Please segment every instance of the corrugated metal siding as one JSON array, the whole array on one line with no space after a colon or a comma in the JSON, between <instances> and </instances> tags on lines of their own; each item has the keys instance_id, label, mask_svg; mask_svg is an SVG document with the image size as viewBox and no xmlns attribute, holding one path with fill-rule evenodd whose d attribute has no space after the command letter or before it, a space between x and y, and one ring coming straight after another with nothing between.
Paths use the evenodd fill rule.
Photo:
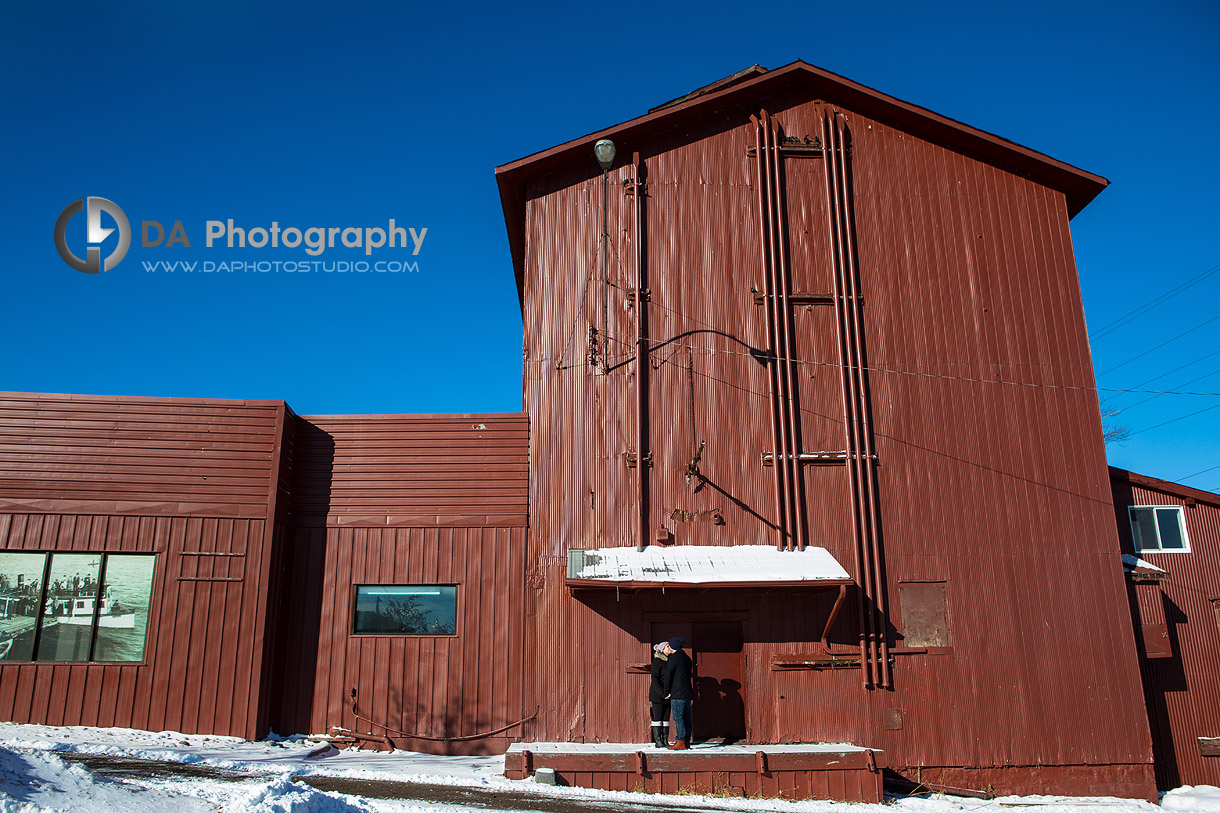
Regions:
<instances>
[{"instance_id":1,"label":"corrugated metal siding","mask_svg":"<svg viewBox=\"0 0 1220 813\"><path fill-rule=\"evenodd\" d=\"M266 514L268 473L276 443L278 402L258 402L0 393L0 510L73 512L95 514L200 515L263 518Z\"/></svg>"},{"instance_id":2,"label":"corrugated metal siding","mask_svg":"<svg viewBox=\"0 0 1220 813\"><path fill-rule=\"evenodd\" d=\"M255 736L265 731L265 708L260 708L272 541L269 522L277 492L278 460L285 408L281 402L265 402L6 393L0 396L0 511L1 548L33 550L147 551L158 553L144 664L130 665L0 664L0 718L31 722L109 725ZM203 551L202 555L181 555L182 550Z\"/></svg>"},{"instance_id":3,"label":"corrugated metal siding","mask_svg":"<svg viewBox=\"0 0 1220 813\"><path fill-rule=\"evenodd\" d=\"M1200 756L1197 737L1220 737L1220 620L1210 599L1220 599L1220 508L1199 502L1183 509L1190 551L1186 553L1139 553L1139 557L1170 573L1167 580L1160 582L1160 591L1140 591L1137 607L1140 619L1159 610L1169 626L1173 657L1140 660L1157 755L1157 785L1166 790L1184 784L1220 785L1220 758ZM1133 505L1186 505L1182 497L1117 478L1112 478L1116 519L1124 552L1134 553L1127 507ZM1164 601L1163 609L1147 606L1152 601Z\"/></svg>"},{"instance_id":4,"label":"corrugated metal siding","mask_svg":"<svg viewBox=\"0 0 1220 813\"><path fill-rule=\"evenodd\" d=\"M946 578L954 644L952 654L900 657L894 693L863 692L856 672L771 673L770 655L812 646L827 612L828 600L753 594L603 599L568 596L561 585L566 548L634 544L635 473L622 459L634 446L634 307L623 294L635 284L633 212L621 189L634 167L610 172L611 374L600 377L585 360L587 331L601 322L600 178L594 165L533 180L526 209L525 404L531 419L531 565L543 584L531 628L540 639L572 642L573 669L536 671L536 697L546 699L534 739L618 740L642 736L644 684L622 667L639 661L648 633L638 618L643 611L747 610L748 724L751 738L848 740L885 748L893 764L971 766L1148 763L1150 746L1131 635L1112 621L1127 612L1080 296L1063 195L844 110L852 132L855 203L889 595L903 578ZM758 459L768 449L766 369L749 352L766 347L764 318L750 291L762 288L748 111L743 108L646 144L618 144L620 157L641 149L648 165L651 476L651 526L668 525L678 544L768 544L772 518L771 474ZM810 307L795 314L804 452L843 449L842 407L830 309ZM785 159L794 291L830 292L823 166L817 159ZM811 538L853 569L846 476L842 467L805 469ZM805 96L764 100L789 135L817 134L824 107ZM691 453L688 364L694 364L694 435L708 442L701 468L710 481L696 493L684 480ZM673 523L666 518L672 509L723 511L725 525ZM881 713L896 706L911 721L900 731L882 731ZM835 641L851 641L852 624L844 618Z\"/></svg>"},{"instance_id":5,"label":"corrugated metal siding","mask_svg":"<svg viewBox=\"0 0 1220 813\"><path fill-rule=\"evenodd\" d=\"M525 544L525 528L331 528L300 528L292 543L295 567L288 605L290 658L279 721L282 730L321 733L336 725L381 734L388 728L400 746L433 752L498 753L521 732L512 729L502 736L465 743L444 743L400 736L398 732L434 737L460 737L490 732L532 714L522 699ZM352 636L353 588L355 584L458 584L458 628L455 637ZM360 713L381 725L372 726L353 717L349 692L356 688Z\"/></svg>"},{"instance_id":6,"label":"corrugated metal siding","mask_svg":"<svg viewBox=\"0 0 1220 813\"><path fill-rule=\"evenodd\" d=\"M291 518L294 524L425 526L429 525L524 526L529 463L526 454L529 421L521 414L475 414L471 415L399 416L302 416L295 439Z\"/></svg>"},{"instance_id":7,"label":"corrugated metal siding","mask_svg":"<svg viewBox=\"0 0 1220 813\"><path fill-rule=\"evenodd\" d=\"M358 724L360 731L391 729L431 737L468 736L493 730L528 716L522 697L529 420L521 413L417 416L300 417L292 450L291 508L284 553L285 590L279 620L282 671L273 728L283 732L325 733L333 726L354 727L349 690L357 688L360 712L382 725ZM459 584L457 637L351 636L353 585L365 583L404 584ZM458 744L391 735L414 750L481 753L500 752L517 731Z\"/></svg>"},{"instance_id":8,"label":"corrugated metal siding","mask_svg":"<svg viewBox=\"0 0 1220 813\"><path fill-rule=\"evenodd\" d=\"M96 725L255 737L257 730L260 673L255 632L265 608L258 598L263 583L259 563L264 560L264 521L251 519L23 514L0 514L0 550L142 552L157 553L144 664L0 664L0 719L56 725ZM242 554L238 556L180 555L183 550Z\"/></svg>"}]
</instances>

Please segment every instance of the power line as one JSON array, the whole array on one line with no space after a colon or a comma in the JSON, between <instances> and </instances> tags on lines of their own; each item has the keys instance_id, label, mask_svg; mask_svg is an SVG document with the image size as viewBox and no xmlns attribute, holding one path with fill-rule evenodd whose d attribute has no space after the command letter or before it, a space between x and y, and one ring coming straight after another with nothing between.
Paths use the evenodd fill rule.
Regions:
<instances>
[{"instance_id":1,"label":"power line","mask_svg":"<svg viewBox=\"0 0 1220 813\"><path fill-rule=\"evenodd\" d=\"M1205 397L1220 397L1220 392L1184 392L1176 390L1160 391L1053 384L1044 384L976 378L866 366L860 369L868 372L940 379L974 383L999 384L1036 388L1079 391L1164 395L1168 394ZM688 348L710 354L722 354L746 357L756 360L769 360L840 369L839 363L806 360L773 356L707 347L671 340L657 340L645 337L651 348L671 345ZM634 343L611 337L611 341L630 348ZM532 359L537 362L545 361L540 359Z\"/></svg>"},{"instance_id":2,"label":"power line","mask_svg":"<svg viewBox=\"0 0 1220 813\"><path fill-rule=\"evenodd\" d=\"M1220 404L1216 404L1200 410L1168 420L1158 424L1138 430L1130 432L1128 436L1129 437L1189 418L1215 409L1220 408Z\"/></svg>"},{"instance_id":3,"label":"power line","mask_svg":"<svg viewBox=\"0 0 1220 813\"><path fill-rule=\"evenodd\" d=\"M1220 464L1205 469L1194 473L1185 477L1178 478L1175 482L1181 483L1186 482L1184 481L1220 468Z\"/></svg>"},{"instance_id":4,"label":"power line","mask_svg":"<svg viewBox=\"0 0 1220 813\"><path fill-rule=\"evenodd\" d=\"M1134 385L1135 389L1153 382L1200 362L1201 361L1216 355L1220 355L1220 350L1216 350L1171 370Z\"/></svg>"},{"instance_id":5,"label":"power line","mask_svg":"<svg viewBox=\"0 0 1220 813\"><path fill-rule=\"evenodd\" d=\"M1220 265L1216 265L1210 269L1128 313L1100 328L1089 336L1090 340L1100 338L1124 326L1135 319L1201 282L1220 271Z\"/></svg>"},{"instance_id":6,"label":"power line","mask_svg":"<svg viewBox=\"0 0 1220 813\"><path fill-rule=\"evenodd\" d=\"M1126 407L1118 408L1119 412L1136 407L1167 394L1177 394L1177 391L1188 385L1220 373L1220 368L1219 368L1180 385L1173 390L1166 392L1153 394L1148 397Z\"/></svg>"},{"instance_id":7,"label":"power line","mask_svg":"<svg viewBox=\"0 0 1220 813\"><path fill-rule=\"evenodd\" d=\"M1220 315L1217 315L1175 336L1159 345L1141 353L1099 374L1099 375L1105 375L1127 365L1193 332L1207 325L1220 319Z\"/></svg>"}]
</instances>

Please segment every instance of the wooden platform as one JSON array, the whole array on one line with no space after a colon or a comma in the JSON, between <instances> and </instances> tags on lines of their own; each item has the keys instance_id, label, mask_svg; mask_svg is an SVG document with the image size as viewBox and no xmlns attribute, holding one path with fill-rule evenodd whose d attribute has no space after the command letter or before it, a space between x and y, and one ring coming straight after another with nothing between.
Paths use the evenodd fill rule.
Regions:
<instances>
[{"instance_id":1,"label":"wooden platform","mask_svg":"<svg viewBox=\"0 0 1220 813\"><path fill-rule=\"evenodd\" d=\"M553 769L560 784L598 789L660 793L688 792L749 797L779 797L787 799L824 799L867 802L882 802L883 751L845 744L769 745L735 744L698 744L685 751L671 751L633 743L514 743L505 754L505 777L524 780L541 768Z\"/></svg>"}]
</instances>

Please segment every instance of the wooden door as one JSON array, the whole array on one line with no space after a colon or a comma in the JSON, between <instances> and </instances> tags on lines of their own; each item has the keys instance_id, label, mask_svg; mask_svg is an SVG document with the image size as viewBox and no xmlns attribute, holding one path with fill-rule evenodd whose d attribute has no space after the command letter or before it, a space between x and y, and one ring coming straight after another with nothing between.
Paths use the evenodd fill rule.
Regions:
<instances>
[{"instance_id":1,"label":"wooden door","mask_svg":"<svg viewBox=\"0 0 1220 813\"><path fill-rule=\"evenodd\" d=\"M737 621L723 622L696 622L691 625L691 634L688 641L695 664L695 699L692 709L694 737L700 740L719 738L732 741L744 739L746 734L746 691L744 683L744 666L742 624Z\"/></svg>"}]
</instances>

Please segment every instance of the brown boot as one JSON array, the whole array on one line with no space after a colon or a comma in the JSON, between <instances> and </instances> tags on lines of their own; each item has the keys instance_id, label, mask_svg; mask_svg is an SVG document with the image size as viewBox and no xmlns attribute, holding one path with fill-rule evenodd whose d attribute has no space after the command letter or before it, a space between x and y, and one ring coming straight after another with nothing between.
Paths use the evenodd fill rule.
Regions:
<instances>
[{"instance_id":1,"label":"brown boot","mask_svg":"<svg viewBox=\"0 0 1220 813\"><path fill-rule=\"evenodd\" d=\"M673 745L669 746L669 750L684 750L688 749L688 742L681 740L677 740Z\"/></svg>"}]
</instances>

